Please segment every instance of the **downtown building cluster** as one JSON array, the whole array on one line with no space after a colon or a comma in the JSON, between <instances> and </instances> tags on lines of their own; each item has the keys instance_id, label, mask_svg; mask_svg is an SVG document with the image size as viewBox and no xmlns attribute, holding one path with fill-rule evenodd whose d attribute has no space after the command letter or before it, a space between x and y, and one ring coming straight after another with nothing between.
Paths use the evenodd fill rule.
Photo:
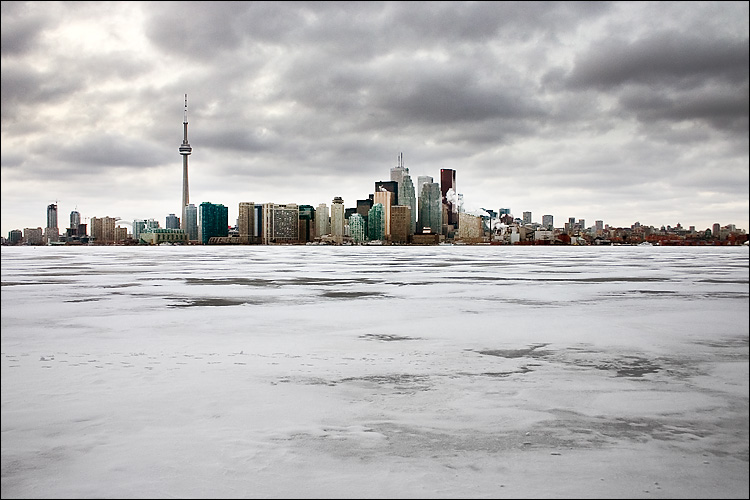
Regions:
<instances>
[{"instance_id":1,"label":"downtown building cluster","mask_svg":"<svg viewBox=\"0 0 750 500\"><path fill-rule=\"evenodd\" d=\"M69 226L62 232L58 227L58 208L56 203L46 206L46 227L14 229L1 243L7 245L88 245L179 244L216 245L329 244L337 245L356 244L382 245L395 244L576 244L580 245L595 244L720 245L747 244L747 233L733 225L721 226L717 224L700 232L693 226L685 228L680 225L657 228L636 223L627 228L609 227L599 220L589 227L583 219L569 218L560 228L555 228L552 215L543 215L541 224L533 221L531 212L523 212L522 218L514 217L509 209L483 209L481 214L465 213L461 207L461 195L455 192L456 171L441 169L441 183L434 182L431 176L419 176L416 189L407 170L403 165L403 157L399 155L399 164L391 170L390 180L374 182L374 191L367 198L356 200L356 206L346 209L342 197L334 197L330 206L324 203L317 205L241 202L235 225L230 227L227 206L207 202L186 205L183 219L172 213L166 216L164 228L156 219L138 219L126 222L117 217L91 217L86 225L77 209L71 212ZM123 223L133 228L121 227Z\"/></svg>"},{"instance_id":2,"label":"downtown building cluster","mask_svg":"<svg viewBox=\"0 0 750 500\"><path fill-rule=\"evenodd\" d=\"M440 169L439 183L429 176L418 176L416 186L403 162L403 154L399 154L396 166L390 169L389 181L375 181L373 192L366 198L356 200L356 206L346 208L342 197L334 197L329 208L324 202L316 207L310 205L239 202L239 215L234 226L230 227L227 206L204 201L197 206L190 203L188 183L188 156L193 152L188 137L187 98L186 93L183 124L184 137L179 149L183 166L181 217L171 213L166 217L164 229L155 219L136 219L131 223L132 231L120 226L124 221L117 217L92 217L88 228L77 209L70 213L70 225L62 234L58 227L57 203L48 205L46 228L13 229L2 243L11 245L80 244L96 245L131 244L237 244L241 245L300 244L373 244L380 245L403 244L631 244L741 244L747 242L747 234L733 225L721 226L717 223L703 231L696 231L695 227L646 227L637 222L629 228L611 228L598 219L591 228L581 219L569 218L562 228L554 228L553 215L543 215L541 223L533 222L531 212L523 212L522 218L515 218L507 207L496 211L483 208L474 213L464 212L461 194L457 193L456 170Z\"/></svg>"}]
</instances>

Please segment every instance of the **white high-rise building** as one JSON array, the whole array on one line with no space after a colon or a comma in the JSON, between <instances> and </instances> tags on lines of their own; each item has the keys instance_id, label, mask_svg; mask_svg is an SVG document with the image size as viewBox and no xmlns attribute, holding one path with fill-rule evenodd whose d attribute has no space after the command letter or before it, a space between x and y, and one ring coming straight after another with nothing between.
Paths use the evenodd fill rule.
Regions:
<instances>
[{"instance_id":1,"label":"white high-rise building","mask_svg":"<svg viewBox=\"0 0 750 500\"><path fill-rule=\"evenodd\" d=\"M263 223L263 234L261 242L264 244L283 243L296 243L299 239L299 208L297 204L283 204L265 203L262 205Z\"/></svg>"},{"instance_id":2,"label":"white high-rise building","mask_svg":"<svg viewBox=\"0 0 750 500\"><path fill-rule=\"evenodd\" d=\"M315 213L316 221L316 235L320 237L330 234L330 226L329 211L327 206L324 202L318 205Z\"/></svg>"}]
</instances>

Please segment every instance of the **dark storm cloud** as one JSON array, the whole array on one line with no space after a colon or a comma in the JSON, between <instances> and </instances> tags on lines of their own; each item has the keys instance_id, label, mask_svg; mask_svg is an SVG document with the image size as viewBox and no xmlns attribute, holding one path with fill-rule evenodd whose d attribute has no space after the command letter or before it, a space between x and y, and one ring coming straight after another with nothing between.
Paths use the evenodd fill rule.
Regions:
<instances>
[{"instance_id":1,"label":"dark storm cloud","mask_svg":"<svg viewBox=\"0 0 750 500\"><path fill-rule=\"evenodd\" d=\"M671 87L692 88L703 84L706 79L726 82L738 85L748 81L748 39L738 39L715 37L709 39L671 31L653 34L645 38L629 42L621 40L610 40L595 44L588 52L578 56L567 82L569 87L593 87L605 90L625 84L667 85Z\"/></svg>"},{"instance_id":2,"label":"dark storm cloud","mask_svg":"<svg viewBox=\"0 0 750 500\"><path fill-rule=\"evenodd\" d=\"M644 122L661 121L677 122L688 120L704 120L710 123L714 128L732 130L742 133L748 133L748 116L750 109L747 84L736 88L703 88L673 93L672 95L655 93L640 88L630 89L624 92L619 101L624 108L636 113L639 120Z\"/></svg>"},{"instance_id":3,"label":"dark storm cloud","mask_svg":"<svg viewBox=\"0 0 750 500\"><path fill-rule=\"evenodd\" d=\"M640 122L668 121L674 123L693 120L702 121L715 128L731 131L743 136L748 133L748 76L750 72L748 42L748 37L739 39L720 35L710 38L670 31L656 33L635 41L610 40L597 44L577 57L573 68L565 81L568 90L591 89L619 96L619 104L622 111L635 114Z\"/></svg>"}]
</instances>

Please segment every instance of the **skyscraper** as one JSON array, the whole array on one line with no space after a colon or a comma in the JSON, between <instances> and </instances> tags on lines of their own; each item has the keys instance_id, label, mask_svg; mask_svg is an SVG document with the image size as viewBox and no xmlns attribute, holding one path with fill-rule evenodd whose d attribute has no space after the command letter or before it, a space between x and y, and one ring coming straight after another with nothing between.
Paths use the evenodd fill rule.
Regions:
<instances>
[{"instance_id":1,"label":"skyscraper","mask_svg":"<svg viewBox=\"0 0 750 500\"><path fill-rule=\"evenodd\" d=\"M47 228L58 228L57 204L50 204L47 208Z\"/></svg>"},{"instance_id":2,"label":"skyscraper","mask_svg":"<svg viewBox=\"0 0 750 500\"><path fill-rule=\"evenodd\" d=\"M336 197L332 200L331 213L331 234L334 238L337 244L341 244L343 241L345 221L345 211L344 202L341 197Z\"/></svg>"},{"instance_id":3,"label":"skyscraper","mask_svg":"<svg viewBox=\"0 0 750 500\"><path fill-rule=\"evenodd\" d=\"M74 228L77 229L80 224L80 213L75 210L70 212L70 228Z\"/></svg>"},{"instance_id":4,"label":"skyscraper","mask_svg":"<svg viewBox=\"0 0 750 500\"><path fill-rule=\"evenodd\" d=\"M442 222L445 224L456 226L458 225L458 197L456 189L456 172L452 169L440 169L440 185L443 205L447 208L447 220Z\"/></svg>"},{"instance_id":5,"label":"skyscraper","mask_svg":"<svg viewBox=\"0 0 750 500\"><path fill-rule=\"evenodd\" d=\"M243 244L253 244L257 243L255 236L255 204L252 202L239 202L239 215L237 229L239 233L240 241Z\"/></svg>"},{"instance_id":6,"label":"skyscraper","mask_svg":"<svg viewBox=\"0 0 750 500\"><path fill-rule=\"evenodd\" d=\"M368 221L367 223L368 229L367 233L370 240L386 240L385 231L385 217L384 208L381 203L375 203L369 211L368 214Z\"/></svg>"},{"instance_id":7,"label":"skyscraper","mask_svg":"<svg viewBox=\"0 0 750 500\"><path fill-rule=\"evenodd\" d=\"M299 206L296 204L283 204L265 203L262 205L263 227L262 244L283 243L297 243L299 240Z\"/></svg>"},{"instance_id":8,"label":"skyscraper","mask_svg":"<svg viewBox=\"0 0 750 500\"><path fill-rule=\"evenodd\" d=\"M373 202L372 197L365 199L361 200L357 200L356 208L356 212L364 218L364 222L366 227L369 210L372 208Z\"/></svg>"},{"instance_id":9,"label":"skyscraper","mask_svg":"<svg viewBox=\"0 0 750 500\"><path fill-rule=\"evenodd\" d=\"M51 204L47 206L47 225L45 231L45 243L59 240L59 232L58 223L57 208L57 204Z\"/></svg>"},{"instance_id":10,"label":"skyscraper","mask_svg":"<svg viewBox=\"0 0 750 500\"><path fill-rule=\"evenodd\" d=\"M354 243L362 243L366 240L366 235L365 218L358 213L354 213L348 218L349 222L350 234Z\"/></svg>"},{"instance_id":11,"label":"skyscraper","mask_svg":"<svg viewBox=\"0 0 750 500\"><path fill-rule=\"evenodd\" d=\"M390 239L391 243L401 243L405 244L410 242L411 213L411 207L404 205L396 205L391 207L391 221L390 226L391 230Z\"/></svg>"},{"instance_id":12,"label":"skyscraper","mask_svg":"<svg viewBox=\"0 0 750 500\"><path fill-rule=\"evenodd\" d=\"M431 177L429 182L422 183L419 201L419 226L417 233L422 233L425 228L429 228L432 233L436 234L440 234L442 229L442 202L440 188L439 184L433 182Z\"/></svg>"},{"instance_id":13,"label":"skyscraper","mask_svg":"<svg viewBox=\"0 0 750 500\"><path fill-rule=\"evenodd\" d=\"M399 157L397 166L390 169L390 175L391 181L397 182L398 188L398 195L397 197L399 205L408 206L410 209L410 234L415 234L417 227L417 203L414 185L409 173L409 169L404 167L403 160L403 152Z\"/></svg>"},{"instance_id":14,"label":"skyscraper","mask_svg":"<svg viewBox=\"0 0 750 500\"><path fill-rule=\"evenodd\" d=\"M198 212L197 207L193 204L188 204L185 208L186 228L186 232L188 236L188 241L198 241L199 237L198 228ZM182 226L182 220L181 223Z\"/></svg>"},{"instance_id":15,"label":"skyscraper","mask_svg":"<svg viewBox=\"0 0 750 500\"><path fill-rule=\"evenodd\" d=\"M315 209L310 205L299 205L299 242L310 242L314 241L315 235Z\"/></svg>"},{"instance_id":16,"label":"skyscraper","mask_svg":"<svg viewBox=\"0 0 750 500\"><path fill-rule=\"evenodd\" d=\"M168 229L180 229L180 220L174 213L170 214L166 217L165 226Z\"/></svg>"},{"instance_id":17,"label":"skyscraper","mask_svg":"<svg viewBox=\"0 0 750 500\"><path fill-rule=\"evenodd\" d=\"M145 231L146 224L146 220L140 219L135 219L132 224L132 231L133 237L136 241L140 241L140 234ZM92 238L94 235L94 231L93 220L92 223Z\"/></svg>"},{"instance_id":18,"label":"skyscraper","mask_svg":"<svg viewBox=\"0 0 750 500\"><path fill-rule=\"evenodd\" d=\"M208 202L202 202L200 205L200 236L202 244L206 245L211 237L224 237L228 236L228 208L221 204L215 204Z\"/></svg>"},{"instance_id":19,"label":"skyscraper","mask_svg":"<svg viewBox=\"0 0 750 500\"><path fill-rule=\"evenodd\" d=\"M395 196L394 193L382 187L380 190L374 193L374 203L373 207L379 203L383 212L384 226L384 235L386 240L390 240L391 232L391 209L394 204L393 200Z\"/></svg>"},{"instance_id":20,"label":"skyscraper","mask_svg":"<svg viewBox=\"0 0 750 500\"><path fill-rule=\"evenodd\" d=\"M187 94L185 94L184 113L184 119L183 123L184 131L184 140L179 148L179 152L183 159L183 187L181 212L182 216L180 220L181 229L183 229L189 234L187 223L186 208L189 203L188 172L188 157L191 153L192 149L188 141L188 130L187 107Z\"/></svg>"},{"instance_id":21,"label":"skyscraper","mask_svg":"<svg viewBox=\"0 0 750 500\"><path fill-rule=\"evenodd\" d=\"M375 193L384 190L389 191L393 194L391 202L393 206L399 203L398 192L398 183L395 181L375 181Z\"/></svg>"},{"instance_id":22,"label":"skyscraper","mask_svg":"<svg viewBox=\"0 0 750 500\"><path fill-rule=\"evenodd\" d=\"M423 185L429 183L433 183L433 177L429 176L418 176L418 180L416 188L416 192L418 197L421 196L422 188L423 190Z\"/></svg>"},{"instance_id":23,"label":"skyscraper","mask_svg":"<svg viewBox=\"0 0 750 500\"><path fill-rule=\"evenodd\" d=\"M316 212L316 237L321 237L330 234L330 228L329 211L327 206L324 202L318 205Z\"/></svg>"},{"instance_id":24,"label":"skyscraper","mask_svg":"<svg viewBox=\"0 0 750 500\"><path fill-rule=\"evenodd\" d=\"M96 244L111 244L115 242L115 227L117 219L107 216L101 218L93 217L90 219L91 223L91 237Z\"/></svg>"},{"instance_id":25,"label":"skyscraper","mask_svg":"<svg viewBox=\"0 0 750 500\"><path fill-rule=\"evenodd\" d=\"M21 230L17 229L9 231L8 240L11 245L15 245L21 243L23 239L23 234Z\"/></svg>"}]
</instances>

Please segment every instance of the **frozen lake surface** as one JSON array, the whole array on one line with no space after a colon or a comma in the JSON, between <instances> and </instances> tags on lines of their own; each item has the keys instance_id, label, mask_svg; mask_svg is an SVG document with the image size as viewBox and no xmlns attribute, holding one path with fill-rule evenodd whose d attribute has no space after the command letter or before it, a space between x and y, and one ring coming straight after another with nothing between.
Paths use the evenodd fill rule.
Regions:
<instances>
[{"instance_id":1,"label":"frozen lake surface","mask_svg":"<svg viewBox=\"0 0 750 500\"><path fill-rule=\"evenodd\" d=\"M744 247L592 247L446 246L435 247L217 246L211 247L2 247L2 498L206 498L748 498L748 249Z\"/></svg>"}]
</instances>

